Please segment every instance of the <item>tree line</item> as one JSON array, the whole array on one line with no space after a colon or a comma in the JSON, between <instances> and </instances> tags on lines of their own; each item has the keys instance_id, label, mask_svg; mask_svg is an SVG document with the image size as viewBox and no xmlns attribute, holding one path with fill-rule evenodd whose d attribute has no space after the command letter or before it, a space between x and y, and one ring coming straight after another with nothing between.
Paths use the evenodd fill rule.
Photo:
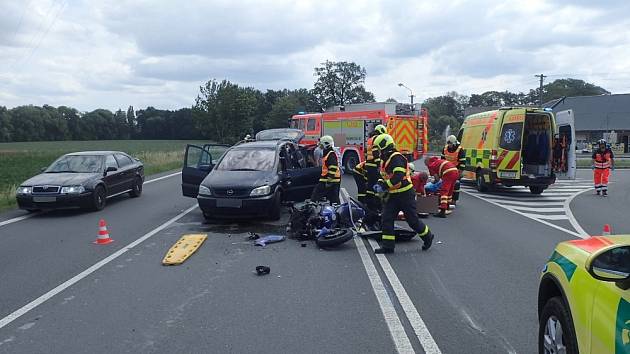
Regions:
<instances>
[{"instance_id":1,"label":"tree line","mask_svg":"<svg viewBox=\"0 0 630 354\"><path fill-rule=\"evenodd\" d=\"M263 129L286 127L291 116L300 112L320 112L331 106L374 101L374 95L364 87L366 70L356 63L326 61L314 70L315 81L312 89L261 90L236 84L226 80L220 81L213 79L202 85L192 107L175 110L163 110L152 107L136 110L131 106L125 111L120 109L114 112L106 109L98 109L88 112L81 112L71 107L61 106L21 106L10 109L0 106L0 142L58 140L159 139L203 139L231 143ZM536 89L526 93L519 93L490 91L469 96L451 92L441 96L426 99L422 104L429 112L430 137L434 140L439 140L448 125L454 130L458 129L463 120L465 107L478 106L536 105L540 92ZM543 86L543 96L545 101L565 96L594 95L610 93L604 89L581 80L561 79Z\"/></svg>"}]
</instances>

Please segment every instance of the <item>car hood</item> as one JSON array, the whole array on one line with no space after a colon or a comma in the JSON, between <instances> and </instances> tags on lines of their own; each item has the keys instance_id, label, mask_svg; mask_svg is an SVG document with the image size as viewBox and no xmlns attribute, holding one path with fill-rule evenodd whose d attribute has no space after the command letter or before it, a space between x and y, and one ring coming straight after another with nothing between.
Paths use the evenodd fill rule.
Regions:
<instances>
[{"instance_id":1,"label":"car hood","mask_svg":"<svg viewBox=\"0 0 630 354\"><path fill-rule=\"evenodd\" d=\"M31 178L25 181L22 185L28 186L41 185L57 185L64 186L75 185L79 185L83 184L92 179L97 178L102 174L96 173L42 173Z\"/></svg>"},{"instance_id":2,"label":"car hood","mask_svg":"<svg viewBox=\"0 0 630 354\"><path fill-rule=\"evenodd\" d=\"M202 183L202 185L211 188L254 188L268 184L270 185L276 183L277 179L277 175L271 171L234 171L214 170L206 177Z\"/></svg>"}]
</instances>

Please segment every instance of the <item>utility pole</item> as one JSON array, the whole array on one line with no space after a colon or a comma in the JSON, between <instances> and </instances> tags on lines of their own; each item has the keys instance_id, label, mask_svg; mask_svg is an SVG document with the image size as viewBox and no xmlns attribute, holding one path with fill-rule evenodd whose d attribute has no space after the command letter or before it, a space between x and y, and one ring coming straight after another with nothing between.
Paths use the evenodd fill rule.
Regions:
<instances>
[{"instance_id":1,"label":"utility pole","mask_svg":"<svg viewBox=\"0 0 630 354\"><path fill-rule=\"evenodd\" d=\"M539 98L539 105L542 109L543 103L543 84L544 78L548 77L543 74L539 74L541 75L536 75L534 76L540 78Z\"/></svg>"}]
</instances>

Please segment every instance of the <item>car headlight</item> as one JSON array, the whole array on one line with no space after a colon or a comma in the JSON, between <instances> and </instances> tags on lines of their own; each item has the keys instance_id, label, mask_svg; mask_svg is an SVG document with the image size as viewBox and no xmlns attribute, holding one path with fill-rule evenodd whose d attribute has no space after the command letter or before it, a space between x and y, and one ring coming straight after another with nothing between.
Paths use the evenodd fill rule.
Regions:
<instances>
[{"instance_id":1,"label":"car headlight","mask_svg":"<svg viewBox=\"0 0 630 354\"><path fill-rule=\"evenodd\" d=\"M254 189L251 191L250 196L262 196L267 195L271 193L271 188L269 185L265 185Z\"/></svg>"},{"instance_id":2,"label":"car headlight","mask_svg":"<svg viewBox=\"0 0 630 354\"><path fill-rule=\"evenodd\" d=\"M16 194L31 194L32 192L32 187L24 187L22 186L17 189Z\"/></svg>"},{"instance_id":3,"label":"car headlight","mask_svg":"<svg viewBox=\"0 0 630 354\"><path fill-rule=\"evenodd\" d=\"M201 185L199 187L198 194L211 195L211 192L209 188L205 186Z\"/></svg>"},{"instance_id":4,"label":"car headlight","mask_svg":"<svg viewBox=\"0 0 630 354\"><path fill-rule=\"evenodd\" d=\"M65 186L61 188L61 193L64 194L79 194L84 192L85 190L85 188L83 186L79 185L75 186Z\"/></svg>"}]
</instances>

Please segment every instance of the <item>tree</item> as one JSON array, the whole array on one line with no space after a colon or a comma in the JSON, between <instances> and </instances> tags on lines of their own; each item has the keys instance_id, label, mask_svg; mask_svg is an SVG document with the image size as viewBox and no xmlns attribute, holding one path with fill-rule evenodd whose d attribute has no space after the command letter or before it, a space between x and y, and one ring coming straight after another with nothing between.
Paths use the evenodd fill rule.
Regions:
<instances>
[{"instance_id":1,"label":"tree","mask_svg":"<svg viewBox=\"0 0 630 354\"><path fill-rule=\"evenodd\" d=\"M314 74L317 78L312 92L316 99L320 109L324 109L336 105L344 105L349 103L374 102L374 95L366 90L363 85L365 81L366 74L366 70L359 65L353 62L333 62L328 60L314 69Z\"/></svg>"},{"instance_id":2,"label":"tree","mask_svg":"<svg viewBox=\"0 0 630 354\"><path fill-rule=\"evenodd\" d=\"M560 98L564 96L570 97L579 96L588 96L610 94L610 92L599 86L577 79L566 78L568 79L558 79L543 86L543 103L552 100ZM534 105L538 105L540 92L539 88L530 91L527 96L527 103Z\"/></svg>"},{"instance_id":3,"label":"tree","mask_svg":"<svg viewBox=\"0 0 630 354\"><path fill-rule=\"evenodd\" d=\"M292 115L296 114L298 108L300 104L297 98L293 95L290 95L279 98L273 106L268 116L267 124L267 128L285 128L289 126L288 121Z\"/></svg>"},{"instance_id":4,"label":"tree","mask_svg":"<svg viewBox=\"0 0 630 354\"><path fill-rule=\"evenodd\" d=\"M136 136L136 130L137 122L134 107L130 105L127 110L126 115L127 121L127 125L130 137L132 137Z\"/></svg>"}]
</instances>

